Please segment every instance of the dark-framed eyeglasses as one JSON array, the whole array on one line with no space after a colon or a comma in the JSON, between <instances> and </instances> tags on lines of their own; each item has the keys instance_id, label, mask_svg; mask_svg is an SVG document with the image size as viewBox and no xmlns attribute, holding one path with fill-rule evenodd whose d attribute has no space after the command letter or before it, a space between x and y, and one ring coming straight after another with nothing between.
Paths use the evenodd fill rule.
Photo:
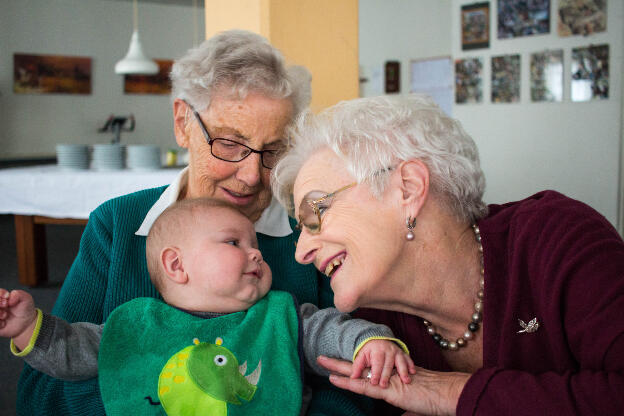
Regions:
<instances>
[{"instance_id":1,"label":"dark-framed eyeglasses","mask_svg":"<svg viewBox=\"0 0 624 416\"><path fill-rule=\"evenodd\" d=\"M358 182L354 182L339 189L333 192L326 194L321 191L312 191L305 195L300 204L299 209L299 222L297 225L297 229L301 230L303 226L312 234L317 234L321 232L322 216L326 210L330 207L336 195L341 192L355 186Z\"/></svg>"},{"instance_id":2,"label":"dark-framed eyeglasses","mask_svg":"<svg viewBox=\"0 0 624 416\"><path fill-rule=\"evenodd\" d=\"M211 148L211 154L216 158L227 162L231 162L235 163L243 160L253 153L256 153L260 155L262 165L264 168L271 169L275 166L284 152L284 148L263 150L257 150L233 140L222 138L211 138L198 112L191 105L187 103L194 115L204 135L207 142Z\"/></svg>"}]
</instances>

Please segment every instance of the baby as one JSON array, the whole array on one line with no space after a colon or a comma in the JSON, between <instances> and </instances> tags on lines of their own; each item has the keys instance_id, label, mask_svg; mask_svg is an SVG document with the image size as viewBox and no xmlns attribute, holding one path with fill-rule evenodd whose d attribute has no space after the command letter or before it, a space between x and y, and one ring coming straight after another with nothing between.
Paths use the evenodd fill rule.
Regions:
<instances>
[{"instance_id":1,"label":"baby","mask_svg":"<svg viewBox=\"0 0 624 416\"><path fill-rule=\"evenodd\" d=\"M271 291L272 273L259 251L252 223L234 207L218 200L196 199L177 202L163 212L153 225L147 238L146 252L149 275L165 302L150 298L137 298L115 309L104 324L69 323L36 309L31 295L21 290L7 291L0 288L0 337L11 337L11 350L33 367L53 377L69 380L83 380L97 376L107 415L145 413L152 406L162 406L168 415L195 414L299 414L306 405L303 364L322 376L328 373L316 363L317 356L324 355L353 361L353 378L358 378L366 367L371 384L386 386L394 368L404 383L409 383L415 367L403 343L395 338L389 328L349 317L333 308L319 310L312 304L300 304L287 292ZM246 375L248 361L254 370Z\"/></svg>"}]
</instances>

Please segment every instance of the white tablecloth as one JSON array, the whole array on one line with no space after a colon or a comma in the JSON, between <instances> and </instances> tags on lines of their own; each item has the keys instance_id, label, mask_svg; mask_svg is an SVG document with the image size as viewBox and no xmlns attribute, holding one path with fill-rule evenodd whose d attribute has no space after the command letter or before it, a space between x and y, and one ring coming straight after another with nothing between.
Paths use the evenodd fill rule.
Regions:
<instances>
[{"instance_id":1,"label":"white tablecloth","mask_svg":"<svg viewBox=\"0 0 624 416\"><path fill-rule=\"evenodd\" d=\"M168 168L150 171L121 170L117 171L95 171L91 170L77 171L65 170L54 165L45 165L32 167L0 169L0 214L39 215L56 218L66 218L87 219L91 211L108 199L143 189L166 185L172 182L182 168Z\"/></svg>"}]
</instances>

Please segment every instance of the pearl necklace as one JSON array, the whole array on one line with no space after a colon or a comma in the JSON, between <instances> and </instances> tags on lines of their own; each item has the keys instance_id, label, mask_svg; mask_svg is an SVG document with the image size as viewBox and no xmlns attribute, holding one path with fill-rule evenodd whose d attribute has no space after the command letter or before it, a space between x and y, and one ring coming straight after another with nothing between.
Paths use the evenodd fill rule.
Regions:
<instances>
[{"instance_id":1,"label":"pearl necklace","mask_svg":"<svg viewBox=\"0 0 624 416\"><path fill-rule=\"evenodd\" d=\"M477 300L474 306L474 312L471 317L471 322L467 325L467 329L462 336L455 341L450 341L441 336L436 330L432 323L423 319L427 332L442 349L456 351L461 347L465 347L468 341L474 337L474 333L480 328L480 323L482 320L482 316L484 292L484 269L483 248L481 243L481 239L479 227L474 223L472 226L478 246L478 250L480 254L480 278L479 282L480 288L477 294Z\"/></svg>"}]
</instances>

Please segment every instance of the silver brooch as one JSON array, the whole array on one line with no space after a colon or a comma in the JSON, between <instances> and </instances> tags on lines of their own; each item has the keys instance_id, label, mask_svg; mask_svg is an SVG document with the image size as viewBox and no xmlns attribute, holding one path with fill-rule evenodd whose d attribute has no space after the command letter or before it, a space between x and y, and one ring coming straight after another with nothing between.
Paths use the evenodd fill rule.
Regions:
<instances>
[{"instance_id":1,"label":"silver brooch","mask_svg":"<svg viewBox=\"0 0 624 416\"><path fill-rule=\"evenodd\" d=\"M519 319L518 318L519 324L523 329L517 332L518 333L532 333L537 331L539 327L539 323L537 322L537 318L533 318L527 325L523 320Z\"/></svg>"}]
</instances>

